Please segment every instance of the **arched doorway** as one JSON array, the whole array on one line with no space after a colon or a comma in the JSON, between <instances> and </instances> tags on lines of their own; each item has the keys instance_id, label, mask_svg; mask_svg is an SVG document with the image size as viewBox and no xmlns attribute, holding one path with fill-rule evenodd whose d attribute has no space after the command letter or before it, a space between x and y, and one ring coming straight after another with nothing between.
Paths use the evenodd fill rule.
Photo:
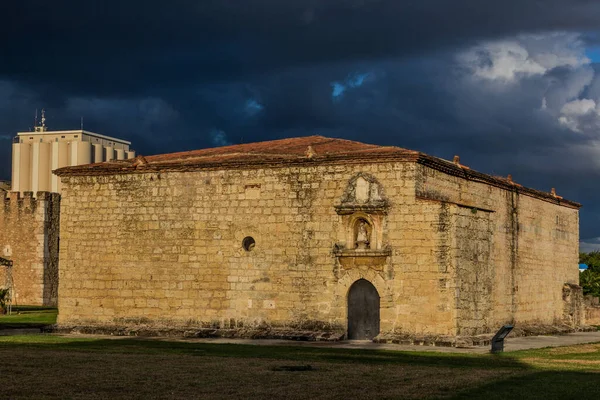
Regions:
<instances>
[{"instance_id":1,"label":"arched doorway","mask_svg":"<svg viewBox=\"0 0 600 400\"><path fill-rule=\"evenodd\" d=\"M379 334L380 326L380 297L375 287L368 281L364 279L360 279L350 287L348 295L348 339L360 340L363 339L372 339Z\"/></svg>"}]
</instances>

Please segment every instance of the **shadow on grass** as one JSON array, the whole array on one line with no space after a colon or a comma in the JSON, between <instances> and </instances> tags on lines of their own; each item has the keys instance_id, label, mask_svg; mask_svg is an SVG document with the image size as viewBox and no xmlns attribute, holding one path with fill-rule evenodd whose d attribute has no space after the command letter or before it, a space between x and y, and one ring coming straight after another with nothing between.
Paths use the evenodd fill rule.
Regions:
<instances>
[{"instance_id":1,"label":"shadow on grass","mask_svg":"<svg viewBox=\"0 0 600 400\"><path fill-rule=\"evenodd\" d=\"M512 368L523 369L528 367L518 360L505 355L486 355L424 352L405 352L382 350L366 350L306 347L302 346L274 346L231 344L219 344L184 342L137 338L133 339L107 339L75 338L46 335L33 335L29 336L16 336L0 340L0 349L7 348L30 348L50 350L142 354L177 354L210 357L254 358L297 361L301 362L353 363L379 365L391 364L413 366L429 366L467 368Z\"/></svg>"},{"instance_id":2,"label":"shadow on grass","mask_svg":"<svg viewBox=\"0 0 600 400\"><path fill-rule=\"evenodd\" d=\"M461 386L459 392L438 394L445 398L494 400L499 399L577 399L600 398L600 372L566 370L560 365L541 368L525 362L524 357L530 357L527 353L519 354L506 353L497 355L391 351L387 350L368 350L295 346L273 346L185 342L138 338L119 338L115 339L46 335L22 335L0 338L0 354L23 354L49 351L47 357L52 358L54 352L150 355L144 362L152 363L152 356L181 355L211 358L216 357L280 361L292 366L297 365L309 366L319 363L315 370L320 371L336 370L343 365L365 365L378 366L365 379L399 383L398 376L386 376L387 371L394 370L398 373L398 369L385 369L386 366L400 366L408 372L412 366L431 379L442 374L459 377L472 374L475 378ZM423 381L424 385L435 385L439 383ZM477 376L486 376L485 380L477 379Z\"/></svg>"},{"instance_id":3,"label":"shadow on grass","mask_svg":"<svg viewBox=\"0 0 600 400\"><path fill-rule=\"evenodd\" d=\"M503 380L495 381L485 385L481 385L475 388L466 390L451 398L454 399L484 399L488 400L521 399L537 399L552 400L575 399L600 399L600 373L586 372L554 371L542 371L540 372L533 372Z\"/></svg>"},{"instance_id":4,"label":"shadow on grass","mask_svg":"<svg viewBox=\"0 0 600 400\"><path fill-rule=\"evenodd\" d=\"M58 310L57 307L40 306L30 305L13 305L12 308L12 312L31 312L35 311L40 312L46 312L57 313Z\"/></svg>"}]
</instances>

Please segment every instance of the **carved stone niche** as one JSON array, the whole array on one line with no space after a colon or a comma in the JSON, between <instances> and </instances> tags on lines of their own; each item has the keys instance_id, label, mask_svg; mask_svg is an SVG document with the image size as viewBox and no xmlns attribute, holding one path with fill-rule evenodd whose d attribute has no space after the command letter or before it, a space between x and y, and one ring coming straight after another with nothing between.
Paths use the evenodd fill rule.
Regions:
<instances>
[{"instance_id":1,"label":"carved stone niche","mask_svg":"<svg viewBox=\"0 0 600 400\"><path fill-rule=\"evenodd\" d=\"M341 230L339 234L341 240L335 245L334 254L339 258L340 264L346 268L351 268L357 266L366 266L380 270L383 270L387 258L391 253L389 246L383 246L383 226L389 207L389 203L384 195L383 188L375 178L365 173L359 173L350 180L339 205L335 206L336 211L342 218Z\"/></svg>"}]
</instances>

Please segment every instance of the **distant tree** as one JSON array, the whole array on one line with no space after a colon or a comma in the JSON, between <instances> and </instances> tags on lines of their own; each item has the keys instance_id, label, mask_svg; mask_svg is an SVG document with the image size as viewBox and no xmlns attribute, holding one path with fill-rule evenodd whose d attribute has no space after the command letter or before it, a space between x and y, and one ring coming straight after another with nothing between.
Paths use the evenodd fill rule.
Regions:
<instances>
[{"instance_id":1,"label":"distant tree","mask_svg":"<svg viewBox=\"0 0 600 400\"><path fill-rule=\"evenodd\" d=\"M589 253L580 253L579 260L579 262L588 265L589 268L595 270L600 270L600 251L593 251Z\"/></svg>"},{"instance_id":2,"label":"distant tree","mask_svg":"<svg viewBox=\"0 0 600 400\"><path fill-rule=\"evenodd\" d=\"M591 295L600 298L600 251L594 251L589 253L580 253L579 259L581 263L588 265L588 269L580 273L580 286L582 286L584 295Z\"/></svg>"},{"instance_id":3,"label":"distant tree","mask_svg":"<svg viewBox=\"0 0 600 400\"><path fill-rule=\"evenodd\" d=\"M580 273L580 286L582 286L584 295L591 295L596 297L600 297L600 274L594 272L590 270L587 270Z\"/></svg>"}]
</instances>

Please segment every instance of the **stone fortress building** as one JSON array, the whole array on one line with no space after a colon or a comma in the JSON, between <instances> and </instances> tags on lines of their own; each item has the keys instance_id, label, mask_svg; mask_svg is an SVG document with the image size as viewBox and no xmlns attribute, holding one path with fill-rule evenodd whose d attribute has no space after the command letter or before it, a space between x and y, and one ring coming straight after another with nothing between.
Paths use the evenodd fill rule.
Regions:
<instances>
[{"instance_id":1,"label":"stone fortress building","mask_svg":"<svg viewBox=\"0 0 600 400\"><path fill-rule=\"evenodd\" d=\"M12 184L9 191L0 190L0 197L3 201L3 205L0 209L0 257L13 261L12 267L0 266L0 287L10 287L12 304L42 305L55 306L57 302L58 273L59 221L61 183L58 177L52 174L52 170L61 167L118 159L134 158L136 154L130 148L130 142L82 130L60 131L49 131L45 123L45 115L43 111L40 123L32 132L19 132L12 142Z\"/></svg>"},{"instance_id":2,"label":"stone fortress building","mask_svg":"<svg viewBox=\"0 0 600 400\"><path fill-rule=\"evenodd\" d=\"M431 335L466 336L494 332L502 323L580 326L581 322L578 260L579 204L556 195L526 188L507 178L494 177L467 168L457 158L452 162L397 147L383 147L344 140L313 136L66 167L54 171L63 181L60 208L59 326L124 326L141 321L151 326L207 326L234 331L265 325L271 329L327 329L355 339L389 335Z\"/></svg>"},{"instance_id":3,"label":"stone fortress building","mask_svg":"<svg viewBox=\"0 0 600 400\"><path fill-rule=\"evenodd\" d=\"M12 266L0 266L0 288L9 288L13 305L36 305L57 306L59 226L60 197L59 193L38 192L35 199L32 192L26 192L24 196L17 192L0 193L0 198L3 204L0 208L0 257L13 262Z\"/></svg>"}]
</instances>

